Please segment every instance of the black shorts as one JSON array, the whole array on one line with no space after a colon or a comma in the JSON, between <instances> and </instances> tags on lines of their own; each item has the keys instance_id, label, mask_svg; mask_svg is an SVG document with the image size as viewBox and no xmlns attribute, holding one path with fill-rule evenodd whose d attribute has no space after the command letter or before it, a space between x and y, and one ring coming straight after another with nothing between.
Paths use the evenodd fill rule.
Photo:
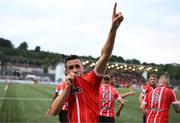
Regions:
<instances>
[{"instance_id":1,"label":"black shorts","mask_svg":"<svg viewBox=\"0 0 180 123\"><path fill-rule=\"evenodd\" d=\"M67 123L68 121L68 111L65 110L61 110L59 113L59 121L62 123Z\"/></svg>"},{"instance_id":2,"label":"black shorts","mask_svg":"<svg viewBox=\"0 0 180 123\"><path fill-rule=\"evenodd\" d=\"M114 123L115 121L113 117L100 116L99 117L99 123L106 122L111 123L109 122Z\"/></svg>"},{"instance_id":3,"label":"black shorts","mask_svg":"<svg viewBox=\"0 0 180 123\"><path fill-rule=\"evenodd\" d=\"M146 115L143 115L143 123L146 123Z\"/></svg>"}]
</instances>

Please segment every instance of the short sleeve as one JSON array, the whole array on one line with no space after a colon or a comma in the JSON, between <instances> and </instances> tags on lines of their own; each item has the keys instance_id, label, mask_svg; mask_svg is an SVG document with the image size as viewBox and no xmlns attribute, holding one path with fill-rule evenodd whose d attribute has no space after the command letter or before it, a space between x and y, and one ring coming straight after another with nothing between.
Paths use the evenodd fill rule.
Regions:
<instances>
[{"instance_id":1,"label":"short sleeve","mask_svg":"<svg viewBox=\"0 0 180 123\"><path fill-rule=\"evenodd\" d=\"M177 98L175 92L173 90L169 89L171 93L171 97L172 103L177 103Z\"/></svg>"},{"instance_id":2,"label":"short sleeve","mask_svg":"<svg viewBox=\"0 0 180 123\"><path fill-rule=\"evenodd\" d=\"M86 73L89 75L85 76L84 75L84 79L88 82L89 82L89 84L94 86L99 85L100 85L100 84L102 80L102 77L104 76L98 76L94 70L90 71L92 72Z\"/></svg>"}]
</instances>

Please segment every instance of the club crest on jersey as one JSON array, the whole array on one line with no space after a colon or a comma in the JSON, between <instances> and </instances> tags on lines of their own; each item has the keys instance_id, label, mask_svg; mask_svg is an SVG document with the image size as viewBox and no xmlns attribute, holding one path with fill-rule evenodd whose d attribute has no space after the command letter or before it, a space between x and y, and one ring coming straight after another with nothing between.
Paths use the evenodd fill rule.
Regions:
<instances>
[{"instance_id":1,"label":"club crest on jersey","mask_svg":"<svg viewBox=\"0 0 180 123\"><path fill-rule=\"evenodd\" d=\"M78 88L73 88L70 93L72 94L76 93L80 93L81 92L81 88L77 87Z\"/></svg>"},{"instance_id":2,"label":"club crest on jersey","mask_svg":"<svg viewBox=\"0 0 180 123\"><path fill-rule=\"evenodd\" d=\"M153 103L158 103L159 101L159 94L157 93L155 93L153 99Z\"/></svg>"}]
</instances>

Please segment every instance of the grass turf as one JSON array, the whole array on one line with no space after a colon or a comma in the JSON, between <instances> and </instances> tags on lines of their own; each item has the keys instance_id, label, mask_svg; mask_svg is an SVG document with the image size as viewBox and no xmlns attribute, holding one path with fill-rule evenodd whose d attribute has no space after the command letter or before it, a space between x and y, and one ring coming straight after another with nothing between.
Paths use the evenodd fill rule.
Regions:
<instances>
[{"instance_id":1,"label":"grass turf","mask_svg":"<svg viewBox=\"0 0 180 123\"><path fill-rule=\"evenodd\" d=\"M51 103L55 88L55 85L40 85L34 84L36 85L26 84L9 84L7 90L4 90L4 89L6 85L1 83L0 86L0 122L29 122L33 123L38 122L58 122L58 118L57 116L53 117L48 117L46 116L46 112ZM125 105L121 113L120 119L116 118L116 122L127 123L138 123L142 122L142 114L139 109L139 104L138 99L139 95L139 91L137 91L135 95L125 98ZM177 115L171 106L171 108L169 114L169 123L175 123L180 122L180 118L178 113ZM119 92L122 93L129 91L129 89L118 89ZM180 99L180 93L176 92L178 99ZM117 109L118 105L116 102L115 109Z\"/></svg>"},{"instance_id":2,"label":"grass turf","mask_svg":"<svg viewBox=\"0 0 180 123\"><path fill-rule=\"evenodd\" d=\"M59 118L55 117L48 117L46 116L46 112L51 102L51 98L54 93L54 86L44 85L39 85L19 84L9 84L8 88L5 92L4 87L7 85L3 84L0 84L0 122L32 122L30 123L37 122L57 122Z\"/></svg>"}]
</instances>

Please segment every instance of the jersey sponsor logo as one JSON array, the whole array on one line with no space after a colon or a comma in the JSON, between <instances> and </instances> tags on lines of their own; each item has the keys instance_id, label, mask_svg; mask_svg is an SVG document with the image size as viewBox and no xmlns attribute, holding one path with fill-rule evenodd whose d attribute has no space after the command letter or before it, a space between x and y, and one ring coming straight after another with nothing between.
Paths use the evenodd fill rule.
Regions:
<instances>
[{"instance_id":1,"label":"jersey sponsor logo","mask_svg":"<svg viewBox=\"0 0 180 123\"><path fill-rule=\"evenodd\" d=\"M81 88L77 87L78 88L74 88L71 90L71 94L80 93L81 93Z\"/></svg>"},{"instance_id":2,"label":"jersey sponsor logo","mask_svg":"<svg viewBox=\"0 0 180 123\"><path fill-rule=\"evenodd\" d=\"M150 108L150 111L160 112L162 110L159 108Z\"/></svg>"},{"instance_id":3,"label":"jersey sponsor logo","mask_svg":"<svg viewBox=\"0 0 180 123\"><path fill-rule=\"evenodd\" d=\"M101 107L102 110L107 111L111 109L111 108L107 106L108 107Z\"/></svg>"}]
</instances>

